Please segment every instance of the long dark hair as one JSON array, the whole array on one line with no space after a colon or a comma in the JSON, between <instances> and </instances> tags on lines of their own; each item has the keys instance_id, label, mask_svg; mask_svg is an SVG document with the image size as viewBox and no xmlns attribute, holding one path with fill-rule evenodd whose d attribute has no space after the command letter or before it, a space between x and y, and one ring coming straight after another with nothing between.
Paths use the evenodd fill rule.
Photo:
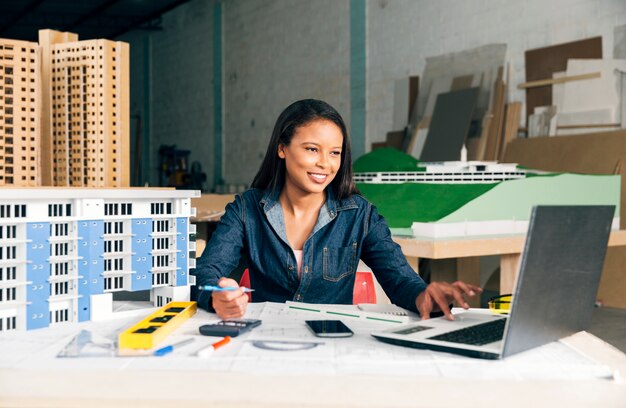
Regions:
<instances>
[{"instance_id":1,"label":"long dark hair","mask_svg":"<svg viewBox=\"0 0 626 408\"><path fill-rule=\"evenodd\" d=\"M338 126L343 136L340 167L331 184L332 191L339 200L359 193L354 183L353 176L350 141L344 121L339 113L330 105L324 101L312 99L306 99L291 103L279 116L274 127L270 141L264 158L259 170L252 182L252 188L276 190L282 188L285 178L286 169L284 160L278 157L278 148L280 144L289 145L297 128L316 120L328 120Z\"/></svg>"}]
</instances>

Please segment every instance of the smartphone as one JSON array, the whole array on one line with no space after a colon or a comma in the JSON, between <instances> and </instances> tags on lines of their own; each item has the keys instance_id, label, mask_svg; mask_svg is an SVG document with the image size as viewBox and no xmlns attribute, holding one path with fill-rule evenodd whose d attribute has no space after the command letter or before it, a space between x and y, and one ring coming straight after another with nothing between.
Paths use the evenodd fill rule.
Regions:
<instances>
[{"instance_id":1,"label":"smartphone","mask_svg":"<svg viewBox=\"0 0 626 408\"><path fill-rule=\"evenodd\" d=\"M336 320L307 320L306 323L316 336L321 337L349 337L353 335L353 333L342 321Z\"/></svg>"},{"instance_id":2,"label":"smartphone","mask_svg":"<svg viewBox=\"0 0 626 408\"><path fill-rule=\"evenodd\" d=\"M213 324L203 325L199 327L199 331L202 335L213 336L226 336L235 337L250 330L255 327L259 326L261 324L261 320L257 319L225 319Z\"/></svg>"}]
</instances>

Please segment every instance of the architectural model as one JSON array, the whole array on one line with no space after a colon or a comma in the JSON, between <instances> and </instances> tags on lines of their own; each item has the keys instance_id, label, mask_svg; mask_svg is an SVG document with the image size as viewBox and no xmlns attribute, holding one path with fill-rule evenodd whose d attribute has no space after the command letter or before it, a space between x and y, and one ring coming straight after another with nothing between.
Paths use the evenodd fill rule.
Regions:
<instances>
[{"instance_id":1,"label":"architectural model","mask_svg":"<svg viewBox=\"0 0 626 408\"><path fill-rule=\"evenodd\" d=\"M354 165L358 188L367 199L377 206L378 210L385 218L394 234L434 238L447 237L508 234L519 234L527 231L531 210L534 205L612 205L616 207L613 228L619 229L621 176L612 175L550 174L519 169L515 164L499 164L488 162L471 162L421 163L409 155L388 149L380 149L365 155L357 160Z\"/></svg>"},{"instance_id":2,"label":"architectural model","mask_svg":"<svg viewBox=\"0 0 626 408\"><path fill-rule=\"evenodd\" d=\"M188 221L195 213L191 206L191 198L200 195L198 191L162 189L92 189L60 188L19 188L3 187L0 199L0 331L37 329L64 322L78 322L96 319L111 314L113 305L113 292L150 290L151 301L156 308L173 301L189 301L189 286L196 282L187 272L195 266L195 242L190 240L190 234L195 234L195 226Z\"/></svg>"},{"instance_id":3,"label":"architectural model","mask_svg":"<svg viewBox=\"0 0 626 408\"><path fill-rule=\"evenodd\" d=\"M421 163L419 168L413 171L409 171L365 172L355 173L355 182L360 183L394 183L417 182L442 183L490 183L519 178L524 178L527 172L518 168L516 164L499 164L495 162L488 162L472 161L468 162L458 161L452 161L450 162L443 162Z\"/></svg>"},{"instance_id":4,"label":"architectural model","mask_svg":"<svg viewBox=\"0 0 626 408\"><path fill-rule=\"evenodd\" d=\"M100 39L96 40L79 41L76 34L51 30L39 30L39 43L0 39L0 92L0 185L32 186L129 187L129 47L127 43Z\"/></svg>"}]
</instances>

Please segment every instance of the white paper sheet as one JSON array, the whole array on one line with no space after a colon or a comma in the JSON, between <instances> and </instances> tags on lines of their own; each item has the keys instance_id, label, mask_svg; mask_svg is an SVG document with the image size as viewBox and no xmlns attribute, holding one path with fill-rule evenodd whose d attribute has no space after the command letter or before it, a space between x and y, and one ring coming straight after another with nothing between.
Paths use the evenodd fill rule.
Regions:
<instances>
[{"instance_id":1,"label":"white paper sheet","mask_svg":"<svg viewBox=\"0 0 626 408\"><path fill-rule=\"evenodd\" d=\"M68 370L92 370L107 369L130 370L204 370L291 374L320 374L352 373L391 376L398 375L420 377L507 379L575 379L610 378L612 374L609 368L585 357L563 343L556 342L498 361L485 361L449 354L396 346L377 341L368 333L390 324L353 319L343 320L355 333L351 338L317 338L309 330L303 321L311 318L311 313L290 309L281 303L250 304L246 318L261 318L263 324L218 349L207 359L195 357L197 351L219 340L219 338L199 335L198 326L216 321L216 316L201 310L165 339L159 347L193 337L193 342L163 357L113 357L57 358L58 353L82 330L88 330L98 338L115 339L118 333L136 322L138 318L64 325L26 332L12 332L0 334L0 367L9 368ZM313 347L289 351L271 350L254 344L260 341L265 341L312 343L318 343Z\"/></svg>"}]
</instances>

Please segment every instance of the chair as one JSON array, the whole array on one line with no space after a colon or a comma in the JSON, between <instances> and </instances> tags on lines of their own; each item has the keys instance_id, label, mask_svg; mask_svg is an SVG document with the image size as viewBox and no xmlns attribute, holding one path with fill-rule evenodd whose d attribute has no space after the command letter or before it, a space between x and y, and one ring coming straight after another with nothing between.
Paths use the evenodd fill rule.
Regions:
<instances>
[{"instance_id":1,"label":"chair","mask_svg":"<svg viewBox=\"0 0 626 408\"><path fill-rule=\"evenodd\" d=\"M376 304L376 293L372 272L360 272L356 271L355 282L353 292L353 304L368 303ZM250 288L250 280L249 271L246 267L240 280L238 285ZM252 293L247 293L250 301L252 300Z\"/></svg>"}]
</instances>

